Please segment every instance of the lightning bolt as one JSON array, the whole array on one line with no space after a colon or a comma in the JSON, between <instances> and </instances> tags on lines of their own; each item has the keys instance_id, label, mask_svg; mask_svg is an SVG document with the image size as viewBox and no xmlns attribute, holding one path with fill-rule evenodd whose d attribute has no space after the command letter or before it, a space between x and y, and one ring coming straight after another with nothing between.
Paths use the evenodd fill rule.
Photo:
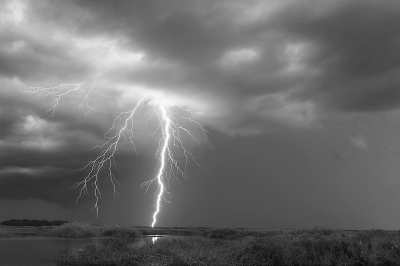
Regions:
<instances>
[{"instance_id":1,"label":"lightning bolt","mask_svg":"<svg viewBox=\"0 0 400 266\"><path fill-rule=\"evenodd\" d=\"M79 197L78 195L77 202L83 194L88 194L88 190L87 186L90 181L94 187L94 192L96 199L94 207L98 216L98 202L101 196L101 193L98 186L98 179L100 170L104 168L108 164L108 176L113 186L114 191L114 195L117 193L115 184L118 183L112 171L112 167L115 166L114 156L122 137L125 142L126 138L126 133L129 133L129 143L136 153L136 147L133 141L133 117L141 102L148 96L146 95L142 98L141 98L133 109L129 111L120 113L114 121L113 124L103 136L108 140L101 145L97 145L91 149L99 148L103 150L99 154L95 159L91 161L84 167L79 170L89 170L88 175L80 182L77 183L72 187L77 188L81 187ZM108 135L116 126L116 121L126 118L125 119L123 126L116 134L109 136Z\"/></svg>"},{"instance_id":2,"label":"lightning bolt","mask_svg":"<svg viewBox=\"0 0 400 266\"><path fill-rule=\"evenodd\" d=\"M163 135L163 142L161 152L161 164L156 178L159 186L159 192L157 196L156 205L156 210L153 215L153 221L151 225L153 228L157 220L157 214L159 213L160 209L160 202L163 196L164 190L165 190L165 186L163 182L163 175L165 171L165 163L167 152L170 153L169 149L168 148L168 143L170 139L170 134L169 130L170 130L171 121L169 117L167 115L166 109L162 105L160 106L162 113L162 119L164 124Z\"/></svg>"},{"instance_id":3,"label":"lightning bolt","mask_svg":"<svg viewBox=\"0 0 400 266\"><path fill-rule=\"evenodd\" d=\"M27 94L32 94L44 97L49 97L53 98L53 103L50 108L45 112L49 114L47 118L51 118L54 119L55 110L59 103L62 98L75 91L79 90L83 83L79 83L77 84L61 84L57 86L53 87L30 87L29 90L19 91L21 94L20 100ZM89 95L92 90L89 90L82 101L78 106L73 108L84 109L88 109L85 113L85 120L87 115L91 109L89 105Z\"/></svg>"},{"instance_id":4,"label":"lightning bolt","mask_svg":"<svg viewBox=\"0 0 400 266\"><path fill-rule=\"evenodd\" d=\"M159 166L156 177L141 184L146 187L146 193L152 183L157 183L155 210L153 214L151 226L154 227L157 221L157 216L161 209L161 204L162 200L167 201L165 194L170 195L165 182L174 176L179 183L178 175L187 178L188 164L200 167L192 153L187 150L184 145L180 136L182 132L186 133L191 139L198 143L192 132L184 126L184 122L190 122L196 124L202 131L209 132L198 122L190 118L173 111L165 106L162 102L156 99L153 105L153 111L150 117L145 121L147 123L155 115L158 119L158 126L153 135L159 131L162 135L156 152L156 156L159 161ZM114 197L117 193L116 184L119 184L113 172L113 168L116 168L114 157L119 147L124 146L127 140L137 155L136 147L133 140L134 136L134 116L141 104L148 96L147 94L136 103L133 109L120 113L114 120L112 125L104 135L106 140L103 144L94 146L91 150L96 149L100 149L98 156L79 170L85 170L89 172L83 180L73 185L73 188L80 189L76 202L85 194L89 194L88 187L90 185L94 187L95 202L93 207L96 211L97 217L99 212L99 201L101 197L101 192L98 185L100 172L103 169L107 169L107 175L113 187ZM22 92L21 98L26 94L33 94L45 97L53 97L53 103L47 111L50 115L48 117L54 118L54 113L61 99L70 93L79 90L82 84L62 84L55 87L46 88L38 87L32 87L30 90ZM89 105L89 95L92 90L89 90L80 105L74 108L86 109L85 117L91 109ZM184 157L183 161L175 158L181 158L173 153L172 148L180 150ZM178 108L182 111L193 115L201 113L191 111L183 108ZM122 126L117 129L119 121L122 121Z\"/></svg>"},{"instance_id":5,"label":"lightning bolt","mask_svg":"<svg viewBox=\"0 0 400 266\"><path fill-rule=\"evenodd\" d=\"M141 185L149 185L156 181L158 185L158 190L155 206L155 211L153 214L153 220L151 226L153 228L157 221L157 216L160 211L161 205L161 200L163 199L168 202L164 197L164 193L170 194L166 188L164 183L165 179L169 179L178 175L180 175L187 179L188 164L191 163L197 167L201 167L196 161L194 156L185 147L180 136L180 131L182 131L189 135L192 139L198 143L191 131L184 127L181 121L188 121L197 124L204 132L209 132L201 126L201 124L194 120L184 116L182 116L175 112L169 109L160 102L156 101L155 107L160 107L161 115L154 108L153 110L159 118L159 129L161 130L162 136L156 155L159 159L160 164L158 172L155 178L144 183ZM169 145L181 149L185 158L184 163L184 168L182 169L179 165L179 161L175 159L175 157ZM180 108L182 110L194 114L202 114L200 113L196 113L186 109Z\"/></svg>"}]
</instances>

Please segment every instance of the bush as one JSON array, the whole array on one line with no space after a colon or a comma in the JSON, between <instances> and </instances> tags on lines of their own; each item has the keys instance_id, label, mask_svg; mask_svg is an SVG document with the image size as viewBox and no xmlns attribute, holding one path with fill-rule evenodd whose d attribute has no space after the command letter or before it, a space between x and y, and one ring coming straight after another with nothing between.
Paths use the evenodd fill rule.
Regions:
<instances>
[{"instance_id":1,"label":"bush","mask_svg":"<svg viewBox=\"0 0 400 266\"><path fill-rule=\"evenodd\" d=\"M107 236L105 237L126 238L130 238L137 237L141 235L139 231L135 228L129 227L122 225L114 225L94 226L87 223L71 222L72 223L67 223L60 226L60 227L56 228L51 231L51 236L60 237L74 238L95 237L100 237Z\"/></svg>"},{"instance_id":2,"label":"bush","mask_svg":"<svg viewBox=\"0 0 400 266\"><path fill-rule=\"evenodd\" d=\"M68 223L66 223L56 228L51 231L51 236L62 237L72 238L87 237L93 237L100 236L100 231L98 227L89 225L88 223L72 222Z\"/></svg>"},{"instance_id":3,"label":"bush","mask_svg":"<svg viewBox=\"0 0 400 266\"><path fill-rule=\"evenodd\" d=\"M130 238L137 237L141 235L139 231L137 229L130 227L122 225L106 225L100 227L101 236L107 236L119 238Z\"/></svg>"}]
</instances>

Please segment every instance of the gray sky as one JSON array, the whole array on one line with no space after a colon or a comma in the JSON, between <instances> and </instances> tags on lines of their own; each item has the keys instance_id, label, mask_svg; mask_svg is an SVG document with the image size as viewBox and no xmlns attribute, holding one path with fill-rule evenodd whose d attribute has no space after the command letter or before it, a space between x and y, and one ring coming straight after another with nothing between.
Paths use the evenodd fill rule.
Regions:
<instances>
[{"instance_id":1,"label":"gray sky","mask_svg":"<svg viewBox=\"0 0 400 266\"><path fill-rule=\"evenodd\" d=\"M184 146L203 168L191 166L187 179L179 176L169 182L169 203L163 202L157 226L255 227L292 227L299 228L319 226L353 229L398 229L400 194L400 89L400 1L377 1L285 1L131 1L80 0L68 1L40 0L0 0L0 220L16 218L81 220L96 223L120 223L138 225L150 225L157 187L152 184L147 192L140 184L155 177L158 167L155 155L160 137L154 118L145 123L153 111L155 99L172 110L201 123L208 133L193 123L184 123L198 141L193 141L182 132ZM120 112L131 110L145 94L147 98L135 113L134 138L138 155L127 145L119 149L115 157L118 196L114 199L112 185L104 170L99 177L101 195L98 219L93 208L95 198L92 189L76 203L79 190L70 188L85 177L88 172L76 171L95 158L100 150L91 148L106 141L104 136ZM78 88L61 98L51 117L56 98L38 94L22 94L36 87L55 87L61 84L81 84L80 88L64 85L63 90ZM122 125L117 121L115 131Z\"/></svg>"}]
</instances>

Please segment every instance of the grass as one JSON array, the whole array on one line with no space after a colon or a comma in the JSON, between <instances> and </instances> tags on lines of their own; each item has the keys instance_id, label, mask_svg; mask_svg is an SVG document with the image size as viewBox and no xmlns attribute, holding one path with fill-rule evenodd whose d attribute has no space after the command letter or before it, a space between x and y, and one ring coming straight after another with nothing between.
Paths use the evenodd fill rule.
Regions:
<instances>
[{"instance_id":1,"label":"grass","mask_svg":"<svg viewBox=\"0 0 400 266\"><path fill-rule=\"evenodd\" d=\"M178 265L200 265L195 262L205 261L210 262L212 257L213 262L222 261L217 257L223 252L216 252L217 242L213 242L213 247L210 249L209 245L211 240L191 238L184 240L175 239L170 241L163 241L157 242L154 245L150 243L144 247L133 249L128 248L125 241L113 239L103 240L100 245L89 245L81 250L63 250L57 262L60 265ZM228 244L219 241L221 248L229 248ZM213 265L220 265L214 263Z\"/></svg>"},{"instance_id":2,"label":"grass","mask_svg":"<svg viewBox=\"0 0 400 266\"><path fill-rule=\"evenodd\" d=\"M58 227L56 227L51 231L50 235L56 237L76 238L99 237L104 237L127 238L137 237L142 234L135 228L122 225L108 225L96 226L85 223L75 222L69 222L71 223L66 223Z\"/></svg>"},{"instance_id":3,"label":"grass","mask_svg":"<svg viewBox=\"0 0 400 266\"><path fill-rule=\"evenodd\" d=\"M226 229L211 230L209 235L227 235L230 239L225 239L190 237L179 239L157 241L154 245L150 243L140 248L128 248L125 240L105 240L98 245L90 245L80 250L64 250L57 261L59 265L208 265L400 265L400 232L388 232L380 230L362 231L341 231L322 228L315 228L310 230L240 230ZM232 238L234 236L247 235L246 237Z\"/></svg>"},{"instance_id":4,"label":"grass","mask_svg":"<svg viewBox=\"0 0 400 266\"><path fill-rule=\"evenodd\" d=\"M228 228L224 229L215 229L204 233L203 235L207 237L222 239L232 239L245 235L243 230L233 229Z\"/></svg>"}]
</instances>

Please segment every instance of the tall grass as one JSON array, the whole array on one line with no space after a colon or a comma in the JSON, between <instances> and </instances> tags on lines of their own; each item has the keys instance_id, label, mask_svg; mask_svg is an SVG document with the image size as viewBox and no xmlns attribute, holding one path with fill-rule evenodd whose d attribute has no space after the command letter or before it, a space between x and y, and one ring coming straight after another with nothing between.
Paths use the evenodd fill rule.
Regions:
<instances>
[{"instance_id":1,"label":"tall grass","mask_svg":"<svg viewBox=\"0 0 400 266\"><path fill-rule=\"evenodd\" d=\"M215 229L204 233L203 235L208 237L222 239L233 239L239 236L243 235L244 232L242 230L226 228L224 229Z\"/></svg>"},{"instance_id":2,"label":"tall grass","mask_svg":"<svg viewBox=\"0 0 400 266\"><path fill-rule=\"evenodd\" d=\"M130 227L122 225L110 225L96 226L85 223L75 222L69 222L71 223L66 223L60 226L53 229L50 234L51 236L60 237L74 238L97 237L101 237L106 236L120 238L129 238L136 237L141 235L137 229Z\"/></svg>"},{"instance_id":3,"label":"tall grass","mask_svg":"<svg viewBox=\"0 0 400 266\"><path fill-rule=\"evenodd\" d=\"M128 248L125 242L113 239L104 241L99 245L87 245L84 249L76 251L70 250L63 250L60 255L57 261L59 265L110 265L172 265L176 266L193 265L235 265L233 264L226 264L221 256L224 250L231 248L227 243L210 240L195 239L181 240L177 239L158 242L155 244L149 244L141 248L132 249ZM212 241L212 247L209 246ZM198 264L203 262L207 264Z\"/></svg>"},{"instance_id":4,"label":"tall grass","mask_svg":"<svg viewBox=\"0 0 400 266\"><path fill-rule=\"evenodd\" d=\"M328 238L323 235L308 234L300 238L270 238L266 237L258 238L250 242L236 254L236 261L243 265L398 265L400 262L399 236L371 236L367 234L351 238L349 237L340 238L332 237Z\"/></svg>"},{"instance_id":5,"label":"tall grass","mask_svg":"<svg viewBox=\"0 0 400 266\"><path fill-rule=\"evenodd\" d=\"M140 236L142 234L137 229L123 225L117 225L106 225L100 226L101 236L107 236L119 238L131 238Z\"/></svg>"},{"instance_id":6,"label":"tall grass","mask_svg":"<svg viewBox=\"0 0 400 266\"><path fill-rule=\"evenodd\" d=\"M106 239L102 240L101 245L87 245L84 249L80 249L76 251L71 251L70 249L62 250L60 253L59 259L55 262L60 265L129 265L130 257L130 253L124 241L113 239Z\"/></svg>"},{"instance_id":7,"label":"tall grass","mask_svg":"<svg viewBox=\"0 0 400 266\"><path fill-rule=\"evenodd\" d=\"M125 242L103 243L99 245L90 245L79 251L64 251L58 260L58 264L75 265L400 265L400 233L375 230L348 234L340 231L315 228L311 230L291 230L274 231L282 233L266 236L247 237L242 239L228 240L188 237L184 239L162 240L157 242L153 245L150 243L142 248L128 249Z\"/></svg>"}]
</instances>

